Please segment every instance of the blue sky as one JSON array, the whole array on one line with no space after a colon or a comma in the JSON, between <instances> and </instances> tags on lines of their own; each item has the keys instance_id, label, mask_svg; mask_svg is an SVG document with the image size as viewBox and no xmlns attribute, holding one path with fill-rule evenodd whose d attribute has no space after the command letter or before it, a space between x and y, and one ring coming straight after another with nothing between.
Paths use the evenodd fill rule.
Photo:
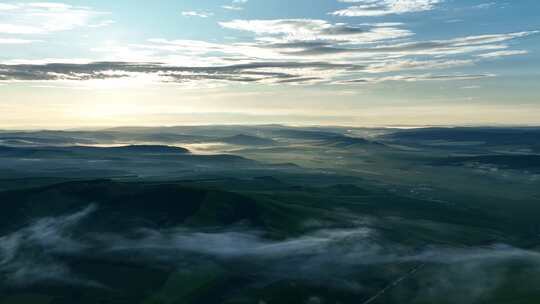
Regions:
<instances>
[{"instance_id":1,"label":"blue sky","mask_svg":"<svg viewBox=\"0 0 540 304\"><path fill-rule=\"evenodd\" d=\"M509 1L491 0L261 0L115 1L93 0L52 2L2 1L0 6L0 111L6 113L0 127L10 128L102 126L131 124L150 125L244 123L384 125L540 124L539 82L540 78L540 2L531 0Z\"/></svg>"}]
</instances>

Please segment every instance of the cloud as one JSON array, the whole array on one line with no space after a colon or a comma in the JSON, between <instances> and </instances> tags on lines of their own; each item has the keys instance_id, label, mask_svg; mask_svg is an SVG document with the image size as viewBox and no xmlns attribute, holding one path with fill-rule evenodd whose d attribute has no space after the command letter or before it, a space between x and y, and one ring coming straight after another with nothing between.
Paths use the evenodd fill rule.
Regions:
<instances>
[{"instance_id":1,"label":"cloud","mask_svg":"<svg viewBox=\"0 0 540 304\"><path fill-rule=\"evenodd\" d=\"M113 20L103 20L96 23L89 24L88 27L93 28L99 28L108 26L117 23Z\"/></svg>"},{"instance_id":2,"label":"cloud","mask_svg":"<svg viewBox=\"0 0 540 304\"><path fill-rule=\"evenodd\" d=\"M181 12L181 14L186 17L195 17L206 18L210 17L214 15L212 12L202 11L185 11Z\"/></svg>"},{"instance_id":3,"label":"cloud","mask_svg":"<svg viewBox=\"0 0 540 304\"><path fill-rule=\"evenodd\" d=\"M307 19L279 19L275 20L236 20L219 23L223 28L252 32L255 36L256 43L245 43L237 46L268 50L276 57L301 59L318 57L327 60L336 60L354 62L364 60L378 61L379 65L398 65L393 59L411 56L433 56L439 58L474 53L499 51L507 48L506 41L523 38L538 33L538 31L529 31L509 33L468 36L442 40L420 41L407 41L414 33L400 27L399 23L366 24L354 26L339 23L333 24L323 20ZM462 63L467 62L472 63L472 58L451 59L446 63L440 62L433 67L440 68L453 65L458 62ZM404 62L411 59L399 59Z\"/></svg>"},{"instance_id":4,"label":"cloud","mask_svg":"<svg viewBox=\"0 0 540 304\"><path fill-rule=\"evenodd\" d=\"M156 230L140 229L130 236L114 234L103 234L94 236L97 252L107 256L127 257L144 262L155 262L176 265L192 256L214 259L219 263L241 263L252 266L248 269L256 269L261 281L265 280L297 279L317 282L345 289L355 289L361 287L349 280L350 276L364 267L368 267L408 263L412 265L435 265L445 270L447 266L455 269L453 275L474 284L478 280L478 276L471 276L467 269L475 268L477 274L487 271L496 265L498 270L511 261L519 260L533 267L540 267L540 254L534 251L525 250L502 244L495 244L490 246L465 248L429 245L416 248L386 240L378 231L367 227L358 227L347 229L325 229L282 240L272 240L264 238L260 232L243 230L207 231L195 231L188 229ZM492 276L505 277L495 271ZM435 277L448 277L442 272Z\"/></svg>"},{"instance_id":5,"label":"cloud","mask_svg":"<svg viewBox=\"0 0 540 304\"><path fill-rule=\"evenodd\" d=\"M22 39L12 38L0 38L0 44L16 44L14 45L23 44L30 44L36 42L37 40Z\"/></svg>"},{"instance_id":6,"label":"cloud","mask_svg":"<svg viewBox=\"0 0 540 304\"><path fill-rule=\"evenodd\" d=\"M411 270L402 272L396 279L395 272L385 279L390 283L380 291L391 289L405 279L418 280L421 296L448 294L446 279L454 283L450 286L471 293L470 297L489 293L504 277L505 269L511 267L511 262L517 261L531 269L540 266L540 256L538 252L518 248L503 244L473 247L454 247L430 244L415 247L386 239L384 233L367 226L316 230L297 236L279 240L266 238L262 232L245 228L233 227L222 229L192 229L179 227L170 229L151 229L144 227L134 227L131 231L111 232L87 232L82 224L90 222L98 209L95 204L70 214L39 219L16 231L0 237L0 277L5 284L21 286L53 282L103 288L108 287L88 279L69 268L62 257L69 256L73 259L90 255L96 261L129 261L157 267L165 265L172 270L176 267L189 271L200 261L206 263L210 260L225 265L242 265L233 270L238 274L244 269L255 270L258 282L262 284L275 280L292 279L311 281L344 289L363 290L361 284L350 280L351 275L357 274L367 267L378 267L380 275L384 273L387 265L411 265ZM419 276L414 276L425 265L432 266L430 272ZM483 284L487 277L492 284ZM374 224L371 220L360 225ZM482 293L477 291L482 286ZM374 297L381 293L375 292Z\"/></svg>"},{"instance_id":7,"label":"cloud","mask_svg":"<svg viewBox=\"0 0 540 304\"><path fill-rule=\"evenodd\" d=\"M517 55L521 55L528 54L529 52L525 50L506 50L504 51L498 51L481 54L478 55L478 57L485 58L495 58L509 56Z\"/></svg>"},{"instance_id":8,"label":"cloud","mask_svg":"<svg viewBox=\"0 0 540 304\"><path fill-rule=\"evenodd\" d=\"M100 285L74 275L67 266L54 256L58 254L74 255L82 252L87 248L85 244L78 240L74 240L69 236L73 229L96 210L96 205L91 205L82 210L65 216L43 218L35 221L28 226L5 236L0 237L0 277L4 277L10 285L30 285L40 282L60 282L65 284L88 285L96 287Z\"/></svg>"},{"instance_id":9,"label":"cloud","mask_svg":"<svg viewBox=\"0 0 540 304\"><path fill-rule=\"evenodd\" d=\"M431 10L438 4L442 2L442 0L341 0L338 2L350 3L354 3L354 5L344 9L333 12L332 14L338 16L354 17L359 16L382 16L392 14L400 14L425 11Z\"/></svg>"},{"instance_id":10,"label":"cloud","mask_svg":"<svg viewBox=\"0 0 540 304\"><path fill-rule=\"evenodd\" d=\"M193 87L193 85L266 84L285 85L379 83L385 81L427 81L436 78L431 71L448 69L474 64L488 58L522 54L509 50L509 41L525 38L539 32L533 31L468 36L438 40L418 41L413 39L415 35L401 23L368 23L352 25L317 19L288 19L248 20L236 19L218 24L225 29L252 33L251 39L242 41L214 42L195 40L170 40L159 38L150 39L142 43L117 45L113 42L95 46L90 50L103 58L98 63L87 60L72 61L56 60L41 60L37 61L11 60L0 65L0 82L29 81L95 82L113 81L140 85L149 84L173 84ZM403 71L431 70L425 74L415 77ZM189 16L203 17L201 12L183 12ZM440 77L436 80L458 80L464 77ZM63 10L71 8L61 6L52 10ZM11 43L22 43L27 41L10 40ZM86 26L99 26L95 22ZM373 74L386 74L376 78Z\"/></svg>"},{"instance_id":11,"label":"cloud","mask_svg":"<svg viewBox=\"0 0 540 304\"><path fill-rule=\"evenodd\" d=\"M461 87L461 89L470 90L478 89L482 88L481 86L477 85L468 85L470 86L465 86Z\"/></svg>"},{"instance_id":12,"label":"cloud","mask_svg":"<svg viewBox=\"0 0 540 304\"><path fill-rule=\"evenodd\" d=\"M228 10L237 10L235 11L243 10L243 7L232 5L223 5L222 8Z\"/></svg>"},{"instance_id":13,"label":"cloud","mask_svg":"<svg viewBox=\"0 0 540 304\"><path fill-rule=\"evenodd\" d=\"M324 20L310 19L277 19L273 20L236 20L218 23L223 27L236 30L253 32L258 35L271 35L258 40L278 43L298 41L338 41L354 43L369 43L389 39L403 38L413 35L410 31L389 26L366 26L362 27L350 26L343 24L333 24Z\"/></svg>"},{"instance_id":14,"label":"cloud","mask_svg":"<svg viewBox=\"0 0 540 304\"><path fill-rule=\"evenodd\" d=\"M445 294L449 284L466 292L477 292L480 283L487 279L504 280L504 271L514 260L527 265L528 269L540 266L540 253L501 244L473 247L455 247L436 245L427 245L414 247L385 239L384 234L373 228L363 226L344 229L327 229L317 230L294 237L278 240L265 238L262 232L245 228L213 229L202 229L196 230L180 227L160 230L140 227L132 231L114 232L87 232L81 225L93 216L97 209L97 205L91 205L81 210L67 215L38 219L27 226L0 238L0 275L8 284L21 286L53 282L105 288L101 283L90 280L72 270L61 258L69 255L72 260L90 255L96 261L132 261L158 267L166 265L170 268L182 266L182 270L190 270L190 265L211 260L217 263L243 265L233 270L240 274L244 269L256 270L260 284L266 280L297 279L326 284L345 289L362 289L361 285L350 280L350 276L358 273L367 267L408 264L412 267L410 271L405 271L396 280L395 273L388 286L395 286L405 279L416 280L428 297L434 290L438 295ZM431 275L414 277L426 265L430 265ZM482 285L482 294L490 292L495 286ZM431 284L424 286L424 280L430 280ZM390 289L384 286L381 291ZM384 272L385 266L379 269Z\"/></svg>"},{"instance_id":15,"label":"cloud","mask_svg":"<svg viewBox=\"0 0 540 304\"><path fill-rule=\"evenodd\" d=\"M37 2L35 3L20 3L0 6L0 33L17 35L46 34L53 32L65 31L88 26L97 20L98 24L105 24L98 20L108 15L107 13L94 10L87 7L81 7L60 3Z\"/></svg>"},{"instance_id":16,"label":"cloud","mask_svg":"<svg viewBox=\"0 0 540 304\"><path fill-rule=\"evenodd\" d=\"M307 81L305 74L318 75L322 77L310 77L310 83L316 79L323 80L324 74L331 72L362 70L362 66L343 64L335 64L323 62L257 62L220 66L185 67L146 63L101 62L81 64L60 64L56 63L39 65L34 64L30 65L25 64L13 65L0 65L0 81L67 81L65 82L130 78L147 75L160 82L173 83L185 83L204 80L249 83L273 83L296 82L303 83Z\"/></svg>"},{"instance_id":17,"label":"cloud","mask_svg":"<svg viewBox=\"0 0 540 304\"><path fill-rule=\"evenodd\" d=\"M392 81L412 82L425 81L438 81L461 80L475 80L497 76L494 74L464 74L444 75L440 75L424 74L422 75L401 75L378 77L373 77L359 78L340 81L336 81L335 84L345 85L358 84L363 84L378 83Z\"/></svg>"},{"instance_id":18,"label":"cloud","mask_svg":"<svg viewBox=\"0 0 540 304\"><path fill-rule=\"evenodd\" d=\"M424 69L443 69L455 67L459 66L470 65L474 64L474 60L428 60L420 61L408 59L403 60L399 60L389 61L378 63L374 63L367 66L366 71L372 73L383 73L399 71L405 70Z\"/></svg>"},{"instance_id":19,"label":"cloud","mask_svg":"<svg viewBox=\"0 0 540 304\"><path fill-rule=\"evenodd\" d=\"M10 4L6 4L0 3L0 11L4 11L17 9L17 6L15 5Z\"/></svg>"},{"instance_id":20,"label":"cloud","mask_svg":"<svg viewBox=\"0 0 540 304\"><path fill-rule=\"evenodd\" d=\"M494 2L486 2L488 3L483 3L476 5L475 5L471 8L476 9L487 9L492 7L496 5L496 3Z\"/></svg>"},{"instance_id":21,"label":"cloud","mask_svg":"<svg viewBox=\"0 0 540 304\"><path fill-rule=\"evenodd\" d=\"M247 4L248 0L233 0L230 5L225 5L221 6L223 9L237 11L243 10L245 8L241 5Z\"/></svg>"},{"instance_id":22,"label":"cloud","mask_svg":"<svg viewBox=\"0 0 540 304\"><path fill-rule=\"evenodd\" d=\"M217 23L229 32L243 32L243 38L223 42L179 39L175 40L156 38L137 43L124 43L109 41L91 46L90 51L95 60L45 59L31 61L13 58L0 66L0 82L29 81L93 82L100 81L130 82L134 84L218 85L237 84L290 84L379 83L385 81L416 81L433 80L432 75L456 75L452 73L435 71L474 65L483 60L525 54L527 50L510 50L511 42L539 33L536 31L525 31L425 40L415 39L415 33L405 23L391 22L338 23L320 19L235 19ZM114 23L109 14L86 7L50 2L0 4L0 45L24 45L40 41L32 36L84 27L93 28L108 26ZM433 10L444 0L341 0L351 7L333 14L344 15L378 16ZM212 11L181 11L182 16L205 18L213 16ZM230 0L226 6L241 8L249 2L245 0ZM411 76L411 70L429 70L419 77ZM458 77L440 77L449 81L461 79Z\"/></svg>"},{"instance_id":23,"label":"cloud","mask_svg":"<svg viewBox=\"0 0 540 304\"><path fill-rule=\"evenodd\" d=\"M500 43L510 40L526 37L538 33L538 31L528 31L526 32L519 32L504 34L482 35L463 37L445 40L438 40L415 42L410 42L387 45L383 45L372 47L347 47L332 45L334 46L317 46L303 49L289 54L316 56L314 55L357 54L365 53L370 54L388 54L411 55L452 55L484 51L503 49L507 48L508 46Z\"/></svg>"}]
</instances>

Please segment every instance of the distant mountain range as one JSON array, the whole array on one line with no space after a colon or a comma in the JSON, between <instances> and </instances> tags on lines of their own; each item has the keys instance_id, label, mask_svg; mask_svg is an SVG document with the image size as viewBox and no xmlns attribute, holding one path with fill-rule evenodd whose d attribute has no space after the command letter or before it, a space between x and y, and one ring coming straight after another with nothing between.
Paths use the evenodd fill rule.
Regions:
<instances>
[{"instance_id":1,"label":"distant mountain range","mask_svg":"<svg viewBox=\"0 0 540 304\"><path fill-rule=\"evenodd\" d=\"M540 128L477 128L469 127L471 128L427 128L393 131L383 137L390 139L417 141L422 140L427 141L444 140L449 141L472 142L481 142L492 145L518 145L523 144L532 145L540 145Z\"/></svg>"}]
</instances>

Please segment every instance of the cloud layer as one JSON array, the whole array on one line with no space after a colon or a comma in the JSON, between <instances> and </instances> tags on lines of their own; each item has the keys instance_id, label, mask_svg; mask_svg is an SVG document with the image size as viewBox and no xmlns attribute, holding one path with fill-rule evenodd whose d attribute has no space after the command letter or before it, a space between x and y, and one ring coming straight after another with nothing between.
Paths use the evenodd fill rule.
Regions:
<instances>
[{"instance_id":1,"label":"cloud layer","mask_svg":"<svg viewBox=\"0 0 540 304\"><path fill-rule=\"evenodd\" d=\"M420 40L406 24L396 22L346 23L317 19L302 18L298 19L238 19L221 21L216 24L233 37L241 35L242 39L215 41L155 38L137 43L109 42L92 46L89 51L98 59L49 59L27 60L14 58L0 63L0 83L47 81L76 82L133 80L132 84L188 84L192 85L263 84L282 84L293 85L326 84L356 85L391 81L464 80L495 76L488 71L478 71L472 74L459 72L459 68L473 66L482 61L527 54L528 50L512 48L518 41L539 32L528 31L474 35L440 39ZM108 14L90 8L58 3L22 3L0 5L0 33L9 37L0 37L0 45L16 46L41 42L36 36L84 27L102 27L113 23ZM351 6L331 13L340 16L379 16L429 11L441 5L443 0L339 0ZM180 13L185 17L195 17L213 19L214 13L206 10L187 10ZM224 6L228 9L241 9L247 4L246 0L234 0Z\"/></svg>"},{"instance_id":2,"label":"cloud layer","mask_svg":"<svg viewBox=\"0 0 540 304\"><path fill-rule=\"evenodd\" d=\"M292 19L288 20L237 20L220 23L224 28L254 33L254 41L228 44L188 40L151 39L144 44L133 44L118 50L113 46L102 49L96 47L95 52L118 53L115 57L132 58L131 62L118 62L114 61L98 62L62 63L55 60L29 61L9 61L0 66L0 82L23 81L63 81L67 82L134 78L149 83L179 83L183 84L197 82L230 83L289 84L355 84L388 81L405 81L474 79L493 76L493 73L477 73L472 75L460 73L434 73L433 70L444 70L473 65L479 61L505 56L526 54L521 50L510 50L508 42L532 35L535 31L461 37L444 40L418 41L402 41L413 35L409 31L387 24L356 26L329 23L323 20ZM425 72L417 74L416 70L430 70L428 77ZM384 74L379 77L372 74Z\"/></svg>"},{"instance_id":3,"label":"cloud layer","mask_svg":"<svg viewBox=\"0 0 540 304\"><path fill-rule=\"evenodd\" d=\"M439 282L429 283L429 288L447 288L443 280L456 280L459 288L480 295L479 288L488 293L503 279L504 269L513 261L527 264L529 268L540 266L540 254L502 244L482 247L463 248L439 246L424 246L416 248L387 240L375 229L363 226L347 229L326 229L283 240L265 239L260 232L242 229L200 230L181 228L159 230L140 227L132 231L118 232L86 233L79 228L85 221L90 220L97 208L94 204L74 213L62 216L38 219L26 227L0 237L0 276L4 278L3 282L16 285L29 285L54 282L102 288L107 287L72 271L61 257L68 256L75 258L91 254L94 260L126 260L149 265L187 268L185 262L194 259L212 259L218 263L241 265L251 265L248 269L257 269L261 280L297 279L310 281L335 282L337 288L358 289L363 287L351 279L351 275L365 267L408 264L415 265L410 272L404 274L390 285L412 276L425 265L431 265L443 272L432 274ZM491 281L489 286L480 285L488 277Z\"/></svg>"}]
</instances>

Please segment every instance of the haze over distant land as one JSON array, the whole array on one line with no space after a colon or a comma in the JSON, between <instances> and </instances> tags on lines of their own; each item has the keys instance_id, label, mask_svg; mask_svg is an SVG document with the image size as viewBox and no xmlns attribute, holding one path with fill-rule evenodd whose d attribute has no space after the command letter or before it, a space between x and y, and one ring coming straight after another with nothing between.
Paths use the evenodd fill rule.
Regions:
<instances>
[{"instance_id":1,"label":"haze over distant land","mask_svg":"<svg viewBox=\"0 0 540 304\"><path fill-rule=\"evenodd\" d=\"M40 2L8 0L0 4L0 114L0 128L36 128L105 127L124 125L154 126L188 124L258 124L384 126L393 125L540 125L539 83L540 79L540 22L538 18L540 3L534 0L511 1L455 0L366 0L286 1L192 0L137 3L125 0L111 1L100 0Z\"/></svg>"}]
</instances>

